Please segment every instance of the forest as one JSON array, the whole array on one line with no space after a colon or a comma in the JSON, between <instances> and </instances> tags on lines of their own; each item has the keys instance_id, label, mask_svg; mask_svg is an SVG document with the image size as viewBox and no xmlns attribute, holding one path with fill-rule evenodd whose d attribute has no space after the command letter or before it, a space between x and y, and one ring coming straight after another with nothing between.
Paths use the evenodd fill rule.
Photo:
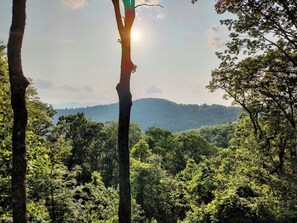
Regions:
<instances>
[{"instance_id":1,"label":"forest","mask_svg":"<svg viewBox=\"0 0 297 223\"><path fill-rule=\"evenodd\" d=\"M179 132L191 129L197 129L206 126L213 126L237 121L239 113L243 110L237 106L226 106L215 104L210 105L204 104L200 105L190 104L178 104L168 100L156 98L144 98L133 101L133 108L131 112L131 121L137 123L142 131L144 131L151 126L156 126L174 132ZM117 121L118 104L109 104L107 105L101 105L76 108L56 109L56 113L54 117L55 124L60 116L70 115L83 112L88 119L99 122L113 121Z\"/></svg>"},{"instance_id":2,"label":"forest","mask_svg":"<svg viewBox=\"0 0 297 223\"><path fill-rule=\"evenodd\" d=\"M56 112L52 106L41 101L36 90L23 75L21 66L20 51L21 45L15 44L20 36L22 22L13 23L8 46L0 44L0 192L0 222L8 222L97 223L101 222L114 223L118 222L155 223L297 223L297 133L296 128L297 114L297 18L297 2L293 0L258 0L217 0L215 7L218 13L232 13L234 18L220 21L230 29L230 38L225 51L216 54L222 63L212 72L212 79L207 87L211 91L224 90L226 98L233 99L233 104L241 107L243 111L236 122L177 133L151 126L143 132L137 123L130 122L131 96L129 87L130 75L135 68L130 57L130 29L133 24L134 1L124 1L125 12L124 27L119 12L119 1L112 0L114 6L119 32L122 39L122 50L121 79L117 87L120 103L120 115L119 122L111 121L103 123L90 120L82 113L60 116L57 122L52 122ZM27 1L14 0L14 14ZM14 19L21 19L24 11L20 14ZM128 151L128 162L122 158L127 156ZM129 141L125 142L125 133ZM22 101L22 91L25 96ZM18 202L18 197L24 200ZM17 217L23 214L23 219Z\"/></svg>"}]
</instances>

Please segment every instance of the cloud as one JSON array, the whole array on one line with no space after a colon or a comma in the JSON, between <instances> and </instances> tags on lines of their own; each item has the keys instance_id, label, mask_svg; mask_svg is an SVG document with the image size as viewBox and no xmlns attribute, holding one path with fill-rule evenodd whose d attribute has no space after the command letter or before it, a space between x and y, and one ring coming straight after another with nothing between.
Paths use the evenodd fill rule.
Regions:
<instances>
[{"instance_id":1,"label":"cloud","mask_svg":"<svg viewBox=\"0 0 297 223\"><path fill-rule=\"evenodd\" d=\"M157 19L164 19L165 17L165 13L161 11L162 12L159 12L156 16Z\"/></svg>"},{"instance_id":2,"label":"cloud","mask_svg":"<svg viewBox=\"0 0 297 223\"><path fill-rule=\"evenodd\" d=\"M36 88L41 89L50 89L54 87L54 84L51 82L47 80L39 79L35 79L37 80L33 81L33 84Z\"/></svg>"},{"instance_id":3,"label":"cloud","mask_svg":"<svg viewBox=\"0 0 297 223\"><path fill-rule=\"evenodd\" d=\"M146 89L146 93L151 94L162 94L162 90L159 88L153 85L151 86Z\"/></svg>"},{"instance_id":4,"label":"cloud","mask_svg":"<svg viewBox=\"0 0 297 223\"><path fill-rule=\"evenodd\" d=\"M82 91L87 92L91 93L89 92L94 92L93 88L92 88L89 86L85 86L81 88L73 86L68 85L64 85L60 88L64 90L64 91L73 92L77 92Z\"/></svg>"},{"instance_id":5,"label":"cloud","mask_svg":"<svg viewBox=\"0 0 297 223\"><path fill-rule=\"evenodd\" d=\"M62 86L62 88L63 90L72 92L79 91L82 89L75 87L69 85L66 85Z\"/></svg>"},{"instance_id":6,"label":"cloud","mask_svg":"<svg viewBox=\"0 0 297 223\"><path fill-rule=\"evenodd\" d=\"M86 0L62 0L62 3L67 6L73 9L79 9L85 6L86 4Z\"/></svg>"},{"instance_id":7,"label":"cloud","mask_svg":"<svg viewBox=\"0 0 297 223\"><path fill-rule=\"evenodd\" d=\"M227 42L227 30L225 26L212 26L207 29L206 33L209 46L210 46L215 49L217 49L225 46Z\"/></svg>"},{"instance_id":8,"label":"cloud","mask_svg":"<svg viewBox=\"0 0 297 223\"><path fill-rule=\"evenodd\" d=\"M87 86L86 86L82 89L85 91L89 92L93 92L94 91L91 87Z\"/></svg>"}]
</instances>

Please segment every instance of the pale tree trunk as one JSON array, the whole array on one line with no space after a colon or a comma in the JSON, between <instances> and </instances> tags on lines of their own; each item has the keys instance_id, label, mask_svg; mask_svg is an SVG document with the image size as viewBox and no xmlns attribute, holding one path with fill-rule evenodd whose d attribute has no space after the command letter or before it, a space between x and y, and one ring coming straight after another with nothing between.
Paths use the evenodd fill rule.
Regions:
<instances>
[{"instance_id":1,"label":"pale tree trunk","mask_svg":"<svg viewBox=\"0 0 297 223\"><path fill-rule=\"evenodd\" d=\"M118 135L119 170L119 207L118 214L120 223L131 223L131 203L130 180L130 167L129 144L129 134L130 118L130 114L132 103L132 96L130 90L130 80L131 74L134 68L133 63L131 59L131 29L134 21L135 15L135 0L123 0L125 10L125 14L124 21L122 20L122 16L120 11L119 0L112 0L114 7L118 30L121 38L121 49L122 47L120 81L116 88L118 93L119 101L119 112Z\"/></svg>"},{"instance_id":2,"label":"pale tree trunk","mask_svg":"<svg viewBox=\"0 0 297 223\"><path fill-rule=\"evenodd\" d=\"M13 222L16 223L27 223L26 198L26 171L27 167L25 139L28 116L26 106L25 95L26 89L29 84L28 80L23 75L21 59L21 51L26 19L26 0L13 0L12 21L7 50L9 69L9 75L11 91L11 103L14 115L14 119L12 137L12 181L11 185L12 193Z\"/></svg>"}]
</instances>

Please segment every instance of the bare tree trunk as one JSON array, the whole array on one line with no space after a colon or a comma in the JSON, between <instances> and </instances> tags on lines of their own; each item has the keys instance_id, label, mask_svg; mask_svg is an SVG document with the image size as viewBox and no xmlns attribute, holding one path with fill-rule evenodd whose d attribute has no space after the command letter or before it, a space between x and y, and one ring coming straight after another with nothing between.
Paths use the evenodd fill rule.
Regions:
<instances>
[{"instance_id":1,"label":"bare tree trunk","mask_svg":"<svg viewBox=\"0 0 297 223\"><path fill-rule=\"evenodd\" d=\"M119 170L119 209L118 214L120 223L131 223L131 203L130 180L130 165L129 142L130 115L132 103L132 96L130 90L130 80L131 74L134 68L134 65L131 59L131 29L134 21L135 15L135 0L123 0L125 12L124 23L122 17L120 10L119 4L119 0L112 0L114 8L118 30L121 38L122 55L121 58L121 68L120 81L116 88L118 93L119 101L119 112L118 135Z\"/></svg>"},{"instance_id":2,"label":"bare tree trunk","mask_svg":"<svg viewBox=\"0 0 297 223\"><path fill-rule=\"evenodd\" d=\"M119 207L119 223L131 223L131 204L130 181L130 165L129 142L129 134L130 118L130 114L132 103L132 96L130 90L130 81L131 71L126 72L122 69L120 81L116 88L118 93L119 99L119 113L118 136L118 142L119 164L119 183L120 187L119 194L120 192ZM123 40L122 45L122 66L126 66L125 61L128 61L129 59L128 53L125 51L126 45Z\"/></svg>"},{"instance_id":3,"label":"bare tree trunk","mask_svg":"<svg viewBox=\"0 0 297 223\"><path fill-rule=\"evenodd\" d=\"M11 104L13 109L14 117L12 140L12 189L12 197L13 219L13 223L27 223L26 198L26 171L27 167L25 139L28 115L26 107L25 95L26 89L29 84L28 80L23 75L21 59L21 51L26 19L26 0L13 0L12 21L7 49L9 69L9 73L11 92Z\"/></svg>"}]
</instances>

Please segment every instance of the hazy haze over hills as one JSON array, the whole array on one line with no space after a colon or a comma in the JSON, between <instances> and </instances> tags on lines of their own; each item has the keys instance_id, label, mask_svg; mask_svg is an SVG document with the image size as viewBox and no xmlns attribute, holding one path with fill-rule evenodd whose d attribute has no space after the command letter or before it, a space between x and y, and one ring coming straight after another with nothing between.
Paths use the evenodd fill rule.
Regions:
<instances>
[{"instance_id":1,"label":"hazy haze over hills","mask_svg":"<svg viewBox=\"0 0 297 223\"><path fill-rule=\"evenodd\" d=\"M133 102L131 117L131 121L138 123L143 131L147 129L150 126L154 126L166 129L175 132L199 128L203 126L209 126L227 123L237 121L238 113L242 110L237 107L228 107L221 105L193 105L179 104L163 99L148 98L146 99L140 99ZM118 119L118 103L113 104L92 106L88 107L65 109L57 109L57 113L54 118L56 122L59 116L74 114L83 112L86 116L88 118L94 121L100 122L104 122Z\"/></svg>"}]
</instances>

